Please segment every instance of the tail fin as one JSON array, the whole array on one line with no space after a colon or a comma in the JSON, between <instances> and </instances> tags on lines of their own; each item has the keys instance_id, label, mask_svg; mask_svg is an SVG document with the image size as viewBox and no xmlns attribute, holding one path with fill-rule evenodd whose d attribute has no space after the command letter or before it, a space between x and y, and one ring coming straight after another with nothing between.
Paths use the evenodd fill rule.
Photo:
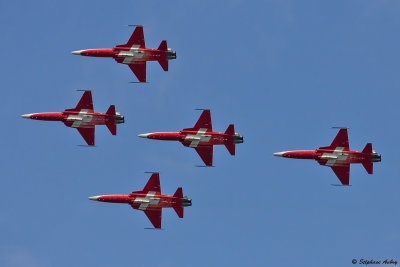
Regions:
<instances>
[{"instance_id":1,"label":"tail fin","mask_svg":"<svg viewBox=\"0 0 400 267\"><path fill-rule=\"evenodd\" d=\"M229 143L225 143L225 145L227 149L231 155L235 155L235 144L232 142L227 142Z\"/></svg>"},{"instance_id":2,"label":"tail fin","mask_svg":"<svg viewBox=\"0 0 400 267\"><path fill-rule=\"evenodd\" d=\"M168 60L166 59L162 59L158 60L159 63L160 64L164 71L168 71Z\"/></svg>"},{"instance_id":3,"label":"tail fin","mask_svg":"<svg viewBox=\"0 0 400 267\"><path fill-rule=\"evenodd\" d=\"M107 115L111 115L114 116L116 114L115 107L114 105L110 105L110 106L106 113Z\"/></svg>"},{"instance_id":4,"label":"tail fin","mask_svg":"<svg viewBox=\"0 0 400 267\"><path fill-rule=\"evenodd\" d=\"M363 162L362 163L362 164L366 170L368 174L372 174L373 172L373 163L369 158ZM367 144L362 151L362 153L371 154L373 153L372 145L371 143L367 143Z\"/></svg>"},{"instance_id":5,"label":"tail fin","mask_svg":"<svg viewBox=\"0 0 400 267\"><path fill-rule=\"evenodd\" d=\"M117 129L116 124L106 124L107 128L108 128L112 135L116 135L117 133Z\"/></svg>"},{"instance_id":6,"label":"tail fin","mask_svg":"<svg viewBox=\"0 0 400 267\"><path fill-rule=\"evenodd\" d=\"M165 57L162 59L158 60L159 64L160 64L164 71L168 71L168 61ZM165 40L163 40L160 44L158 48L158 50L162 51L166 51L168 50L167 41Z\"/></svg>"},{"instance_id":7,"label":"tail fin","mask_svg":"<svg viewBox=\"0 0 400 267\"><path fill-rule=\"evenodd\" d=\"M163 40L160 44L158 48L158 50L165 51L169 50L168 49L167 42L166 40Z\"/></svg>"},{"instance_id":8,"label":"tail fin","mask_svg":"<svg viewBox=\"0 0 400 267\"><path fill-rule=\"evenodd\" d=\"M230 124L227 129L226 128L225 134L229 135L233 135L235 134L234 125L232 124Z\"/></svg>"},{"instance_id":9,"label":"tail fin","mask_svg":"<svg viewBox=\"0 0 400 267\"><path fill-rule=\"evenodd\" d=\"M182 189L183 188L179 187L174 194L173 197L179 198L183 198L183 194Z\"/></svg>"},{"instance_id":10,"label":"tail fin","mask_svg":"<svg viewBox=\"0 0 400 267\"><path fill-rule=\"evenodd\" d=\"M362 164L366 170L368 174L373 174L373 162L367 160L367 161L362 162Z\"/></svg>"},{"instance_id":11,"label":"tail fin","mask_svg":"<svg viewBox=\"0 0 400 267\"><path fill-rule=\"evenodd\" d=\"M181 206L177 206L179 207L174 207L174 209L177 214L179 218L183 218L184 210L185 209ZM179 198L179 200L183 198L183 194L182 189L183 188L179 187L174 194L173 197Z\"/></svg>"},{"instance_id":12,"label":"tail fin","mask_svg":"<svg viewBox=\"0 0 400 267\"><path fill-rule=\"evenodd\" d=\"M115 113L116 115L115 106L113 105L111 105L107 111L106 114L113 117L112 118L111 121L106 124L107 128L108 128L112 135L116 135L117 131L116 125L114 119Z\"/></svg>"},{"instance_id":13,"label":"tail fin","mask_svg":"<svg viewBox=\"0 0 400 267\"><path fill-rule=\"evenodd\" d=\"M174 209L177 214L179 218L183 218L184 214L184 208L181 206L177 207L174 207Z\"/></svg>"},{"instance_id":14,"label":"tail fin","mask_svg":"<svg viewBox=\"0 0 400 267\"><path fill-rule=\"evenodd\" d=\"M227 143L225 143L225 145L227 149L231 155L235 155L235 145L233 141L233 135L235 135L234 125L232 124L230 124L227 129L226 128L225 134L231 136L228 139Z\"/></svg>"},{"instance_id":15,"label":"tail fin","mask_svg":"<svg viewBox=\"0 0 400 267\"><path fill-rule=\"evenodd\" d=\"M370 154L373 153L372 145L371 143L367 143L367 144L362 151L362 153L366 153Z\"/></svg>"}]
</instances>

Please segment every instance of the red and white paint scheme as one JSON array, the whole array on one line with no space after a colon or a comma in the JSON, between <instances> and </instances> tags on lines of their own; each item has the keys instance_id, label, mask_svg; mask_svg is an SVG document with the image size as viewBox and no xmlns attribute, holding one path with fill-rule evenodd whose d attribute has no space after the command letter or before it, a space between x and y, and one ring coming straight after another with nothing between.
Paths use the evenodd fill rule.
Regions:
<instances>
[{"instance_id":1,"label":"red and white paint scheme","mask_svg":"<svg viewBox=\"0 0 400 267\"><path fill-rule=\"evenodd\" d=\"M213 162L213 145L225 145L231 155L235 155L235 144L243 143L243 136L236 133L233 124L229 125L227 129L224 133L220 132L213 132L211 120L210 110L204 110L193 128L187 128L177 132L161 132L140 134L139 137L151 139L175 141L180 141L185 146L194 148L202 159L206 166L212 166Z\"/></svg>"},{"instance_id":2,"label":"red and white paint scheme","mask_svg":"<svg viewBox=\"0 0 400 267\"><path fill-rule=\"evenodd\" d=\"M320 165L331 167L334 172L339 179L342 185L349 185L350 164L357 163L361 163L369 174L373 174L373 162L381 162L381 154L376 153L372 148L372 144L368 143L362 151L354 151L349 149L348 132L346 128L341 128L330 146L322 147L315 150L295 151L287 151L274 153L275 156L300 159L315 159Z\"/></svg>"},{"instance_id":3,"label":"red and white paint scheme","mask_svg":"<svg viewBox=\"0 0 400 267\"><path fill-rule=\"evenodd\" d=\"M106 125L112 134L112 135L116 135L116 124L124 123L124 116L115 111L115 106L111 105L106 113L102 113L94 112L91 91L85 91L79 102L75 108L62 111L64 112L50 113L35 113L22 115L23 118L38 120L53 121L60 121L69 127L76 128L89 146L95 146L95 125Z\"/></svg>"},{"instance_id":4,"label":"red and white paint scheme","mask_svg":"<svg viewBox=\"0 0 400 267\"><path fill-rule=\"evenodd\" d=\"M84 56L97 57L113 57L118 63L127 64L140 82L146 82L146 61L158 61L164 71L168 71L168 60L176 59L176 52L168 48L166 39L162 41L157 49L146 48L142 26L137 26L127 43L122 45L118 45L111 49L93 49L73 51L72 54Z\"/></svg>"},{"instance_id":5,"label":"red and white paint scheme","mask_svg":"<svg viewBox=\"0 0 400 267\"><path fill-rule=\"evenodd\" d=\"M130 205L134 209L142 210L146 215L156 229L161 229L162 212L162 208L173 208L179 217L179 218L183 218L184 212L184 207L191 206L191 199L183 195L181 186L177 189L173 196L165 195L161 194L160 182L159 177L159 173L153 173L142 191L135 191L127 195L104 195L88 197L91 200L114 203L125 203Z\"/></svg>"}]
</instances>

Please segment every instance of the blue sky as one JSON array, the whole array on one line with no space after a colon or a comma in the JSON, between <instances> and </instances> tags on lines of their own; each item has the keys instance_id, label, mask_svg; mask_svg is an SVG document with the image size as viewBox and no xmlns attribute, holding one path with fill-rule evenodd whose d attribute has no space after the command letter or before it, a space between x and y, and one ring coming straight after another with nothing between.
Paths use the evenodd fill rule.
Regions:
<instances>
[{"instance_id":1,"label":"blue sky","mask_svg":"<svg viewBox=\"0 0 400 267\"><path fill-rule=\"evenodd\" d=\"M351 266L351 259L400 259L400 241L398 140L400 109L398 104L399 92L400 3L396 1L357 0L345 1L182 1L176 2L154 1L7 1L0 1L1 63L2 92L0 112L3 129L0 133L1 146L0 265L5 266L158 266ZM312 161L291 160L273 157L272 152L299 149L312 149L330 144L337 132L331 126L348 126L351 149L361 150L368 141L382 156L382 162L375 165L373 175L368 175L361 165L351 166L350 187L333 187L339 181L331 170ZM214 130L224 131L231 122L246 141L237 147L237 155L233 158L221 145L214 149L214 168L195 168L202 162L194 151L176 143L139 139L137 134L155 131L173 131L193 126L200 114L195 108L211 108ZM143 24L147 47L157 47L164 38L177 53L177 59L170 63L170 72L164 72L157 63L148 63L147 74L148 84L128 84L136 80L128 67L107 59L86 58L70 55L72 50L112 47L126 42L133 31L127 24ZM184 193L193 199L193 206L185 209L185 219L179 219L171 208L163 211L163 231L143 230L151 225L144 214L124 205L91 202L86 197L101 194L126 193L141 189L150 177L143 171L160 171L162 193L171 194L181 185ZM92 89L95 111L105 112L111 103L126 117L126 123L118 126L118 136L112 136L105 127L96 127L96 148L79 147L84 142L77 132L58 123L23 120L19 115L27 113L64 110L75 106L81 95L76 89Z\"/></svg>"}]
</instances>

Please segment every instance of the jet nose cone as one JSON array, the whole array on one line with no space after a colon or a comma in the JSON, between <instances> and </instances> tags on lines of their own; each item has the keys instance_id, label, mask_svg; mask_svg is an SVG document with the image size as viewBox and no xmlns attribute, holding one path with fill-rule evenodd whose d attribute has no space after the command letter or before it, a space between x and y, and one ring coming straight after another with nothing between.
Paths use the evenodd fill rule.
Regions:
<instances>
[{"instance_id":1,"label":"jet nose cone","mask_svg":"<svg viewBox=\"0 0 400 267\"><path fill-rule=\"evenodd\" d=\"M81 55L81 53L85 50L78 50L76 51L72 51L72 54L77 55Z\"/></svg>"},{"instance_id":2,"label":"jet nose cone","mask_svg":"<svg viewBox=\"0 0 400 267\"><path fill-rule=\"evenodd\" d=\"M273 153L274 156L283 157L286 152L286 151L282 152L279 152Z\"/></svg>"},{"instance_id":3,"label":"jet nose cone","mask_svg":"<svg viewBox=\"0 0 400 267\"><path fill-rule=\"evenodd\" d=\"M23 118L31 119L31 116L34 114L24 114L20 116Z\"/></svg>"},{"instance_id":4,"label":"jet nose cone","mask_svg":"<svg viewBox=\"0 0 400 267\"><path fill-rule=\"evenodd\" d=\"M88 200L98 201L100 196L92 196L88 198L90 199Z\"/></svg>"},{"instance_id":5,"label":"jet nose cone","mask_svg":"<svg viewBox=\"0 0 400 267\"><path fill-rule=\"evenodd\" d=\"M138 137L145 138L149 138L147 137L151 134L149 133L145 133L147 134L139 134Z\"/></svg>"}]
</instances>

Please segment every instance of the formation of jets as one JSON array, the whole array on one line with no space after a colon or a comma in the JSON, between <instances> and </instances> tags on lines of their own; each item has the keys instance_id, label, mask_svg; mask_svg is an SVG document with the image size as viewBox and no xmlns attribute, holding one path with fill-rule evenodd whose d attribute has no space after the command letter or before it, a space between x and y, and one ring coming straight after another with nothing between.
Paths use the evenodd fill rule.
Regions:
<instances>
[{"instance_id":1,"label":"formation of jets","mask_svg":"<svg viewBox=\"0 0 400 267\"><path fill-rule=\"evenodd\" d=\"M369 142L362 151L354 151L349 148L347 128L341 128L330 146L322 147L315 150L287 151L274 153L275 156L300 159L314 159L321 165L331 167L339 179L342 185L349 185L350 164L361 163L369 174L373 174L373 162L381 162L381 155L372 150L372 146ZM194 148L206 166L213 166L213 145L224 145L232 156L236 154L236 144L243 143L243 137L236 132L233 124L229 125L225 132L213 132L210 110L205 109L194 126L190 128L186 128L178 132L159 132L139 134L139 137L158 140L180 141L184 146ZM137 26L127 43L110 49L92 49L75 51L71 54L94 57L113 57L118 63L127 64L140 82L146 82L146 61L158 61L164 71L168 71L168 60L176 59L176 52L167 47L167 43L164 39L157 49L146 48L142 26ZM162 208L173 208L180 218L183 218L184 207L192 205L191 199L183 195L181 186L172 196L161 194L159 174L154 172L143 189L126 195L102 195L89 197L90 200L104 202L129 204L132 208L144 211L155 229L161 229ZM60 121L69 127L76 128L89 146L95 146L95 125L106 125L113 136L117 134L116 124L124 123L124 116L115 111L115 106L111 105L106 113L99 113L94 111L91 91L84 91L83 95L75 108L65 110L61 112L43 113L34 113L22 115L22 117L35 120Z\"/></svg>"}]
</instances>

